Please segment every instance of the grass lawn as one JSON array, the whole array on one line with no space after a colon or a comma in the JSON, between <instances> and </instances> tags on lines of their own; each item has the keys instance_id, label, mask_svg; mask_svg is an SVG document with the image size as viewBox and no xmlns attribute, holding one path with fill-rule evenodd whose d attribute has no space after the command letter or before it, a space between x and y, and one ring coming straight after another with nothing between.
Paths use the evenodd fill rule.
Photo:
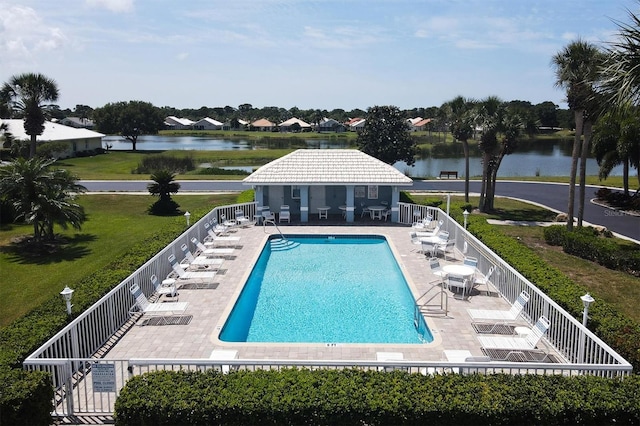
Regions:
<instances>
[{"instance_id":1,"label":"grass lawn","mask_svg":"<svg viewBox=\"0 0 640 426\"><path fill-rule=\"evenodd\" d=\"M75 283L95 270L104 266L124 252L133 244L165 224L174 222L185 223L184 216L164 217L147 215L146 210L156 199L150 196L104 195L85 195L78 198L89 216L80 233L74 230L62 231L56 227L56 231L67 237L69 243L60 252L44 258L34 258L24 255L17 251L12 243L13 239L32 232L32 226L16 225L4 225L0 230L0 268L3 278L3 296L0 302L0 327L4 326L24 314L50 297L59 293L67 285L73 289ZM208 196L204 195L173 196L183 209L191 212L208 211L215 205L235 203L236 194Z\"/></svg>"}]
</instances>

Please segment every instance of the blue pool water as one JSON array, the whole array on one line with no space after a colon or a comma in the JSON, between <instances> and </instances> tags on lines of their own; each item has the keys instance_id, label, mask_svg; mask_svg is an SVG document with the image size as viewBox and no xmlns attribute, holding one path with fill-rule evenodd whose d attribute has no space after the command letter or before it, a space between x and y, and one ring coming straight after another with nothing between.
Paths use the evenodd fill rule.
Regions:
<instances>
[{"instance_id":1,"label":"blue pool water","mask_svg":"<svg viewBox=\"0 0 640 426\"><path fill-rule=\"evenodd\" d=\"M220 334L220 340L231 342L357 343L400 343L404 344L428 342L434 339L420 315L417 328L414 324L414 298L385 238L380 236L315 236L287 236L284 242L279 237L269 240L259 258Z\"/></svg>"}]
</instances>

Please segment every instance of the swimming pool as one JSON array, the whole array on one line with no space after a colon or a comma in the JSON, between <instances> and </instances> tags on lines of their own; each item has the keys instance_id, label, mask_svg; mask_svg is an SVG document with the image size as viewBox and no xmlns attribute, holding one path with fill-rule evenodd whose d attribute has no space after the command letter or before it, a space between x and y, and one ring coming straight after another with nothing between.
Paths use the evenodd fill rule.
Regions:
<instances>
[{"instance_id":1,"label":"swimming pool","mask_svg":"<svg viewBox=\"0 0 640 426\"><path fill-rule=\"evenodd\" d=\"M272 235L263 249L219 335L219 340L231 342L332 343L390 343L413 344L433 341L433 336L420 314L414 324L414 300L406 280L385 238L377 235L338 235L292 235L283 240Z\"/></svg>"}]
</instances>

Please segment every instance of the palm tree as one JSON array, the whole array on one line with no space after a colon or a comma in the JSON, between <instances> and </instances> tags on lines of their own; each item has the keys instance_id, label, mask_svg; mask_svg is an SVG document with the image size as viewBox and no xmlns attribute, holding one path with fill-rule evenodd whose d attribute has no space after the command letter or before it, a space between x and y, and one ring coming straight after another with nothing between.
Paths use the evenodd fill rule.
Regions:
<instances>
[{"instance_id":1,"label":"palm tree","mask_svg":"<svg viewBox=\"0 0 640 426\"><path fill-rule=\"evenodd\" d=\"M595 127L592 151L600 167L599 174L600 179L606 179L614 167L618 165L623 165L623 190L625 195L629 196L629 166L638 168L640 160L640 118L638 114L638 109L628 105L627 108L615 108L604 114L598 121ZM640 174L638 178L640 184Z\"/></svg>"},{"instance_id":2,"label":"palm tree","mask_svg":"<svg viewBox=\"0 0 640 426\"><path fill-rule=\"evenodd\" d=\"M24 125L25 131L30 137L30 145L29 158L33 158L36 153L36 142L37 136L43 134L46 117L45 111L47 107L46 102L55 102L58 98L59 94L56 82L48 78L41 74L27 73L11 77L3 86L1 90L2 94L0 98L9 99L12 104L12 109L20 115L24 120Z\"/></svg>"},{"instance_id":3,"label":"palm tree","mask_svg":"<svg viewBox=\"0 0 640 426\"><path fill-rule=\"evenodd\" d=\"M21 219L33 225L34 233L34 241L38 243L45 239L51 240L55 238L53 231L54 224L58 224L66 229L69 224L78 230L86 218L82 207L74 202L75 194L87 190L82 186L77 184L77 178L69 172L65 170L50 168L56 160L40 158L25 159L18 158L14 162L0 168L0 192L3 198L10 202L16 214L16 219Z\"/></svg>"},{"instance_id":4,"label":"palm tree","mask_svg":"<svg viewBox=\"0 0 640 426\"><path fill-rule=\"evenodd\" d=\"M179 205L171 199L171 194L177 193L180 187L180 184L174 181L175 177L175 174L167 170L158 170L149 177L155 182L148 184L147 188L152 195L159 196L159 200L150 207L150 212L153 214L176 214L178 211Z\"/></svg>"},{"instance_id":5,"label":"palm tree","mask_svg":"<svg viewBox=\"0 0 640 426\"><path fill-rule=\"evenodd\" d=\"M589 141L586 137L584 142L581 146L582 136L586 114L589 124L593 119L593 112L588 110L593 98L594 91L593 86L602 58L602 54L595 45L579 39L566 46L552 57L552 64L555 68L556 80L556 86L563 88L567 91L567 102L570 109L574 111L576 129L572 153L572 164L570 174L570 181L567 226L569 230L573 230L575 192L575 188L578 160L581 150L586 154L585 150L588 146Z\"/></svg>"},{"instance_id":6,"label":"palm tree","mask_svg":"<svg viewBox=\"0 0 640 426\"><path fill-rule=\"evenodd\" d=\"M459 96L446 103L442 107L448 117L450 130L454 139L462 142L465 159L465 201L469 203L469 147L468 140L473 136L474 130L474 119L473 112L474 102L461 96Z\"/></svg>"}]
</instances>

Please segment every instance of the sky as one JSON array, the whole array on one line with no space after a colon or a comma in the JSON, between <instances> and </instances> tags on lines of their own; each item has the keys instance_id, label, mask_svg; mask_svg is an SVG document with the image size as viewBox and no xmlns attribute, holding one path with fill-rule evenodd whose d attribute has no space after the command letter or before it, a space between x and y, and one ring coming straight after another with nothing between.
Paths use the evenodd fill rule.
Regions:
<instances>
[{"instance_id":1,"label":"sky","mask_svg":"<svg viewBox=\"0 0 640 426\"><path fill-rule=\"evenodd\" d=\"M393 105L403 109L439 106L459 95L476 100L495 95L505 101L522 100L535 104L550 101L566 109L565 93L556 87L551 58L567 44L579 38L603 46L615 39L618 22L629 23L628 10L638 12L640 3L635 0L211 0L170 1L166 0L0 0L0 84L19 73L40 73L55 80L61 93L57 104L63 109L85 104L94 108L113 102L137 100L178 108L222 107L249 104L256 108L271 106L306 109L364 109L376 105Z\"/></svg>"}]
</instances>

